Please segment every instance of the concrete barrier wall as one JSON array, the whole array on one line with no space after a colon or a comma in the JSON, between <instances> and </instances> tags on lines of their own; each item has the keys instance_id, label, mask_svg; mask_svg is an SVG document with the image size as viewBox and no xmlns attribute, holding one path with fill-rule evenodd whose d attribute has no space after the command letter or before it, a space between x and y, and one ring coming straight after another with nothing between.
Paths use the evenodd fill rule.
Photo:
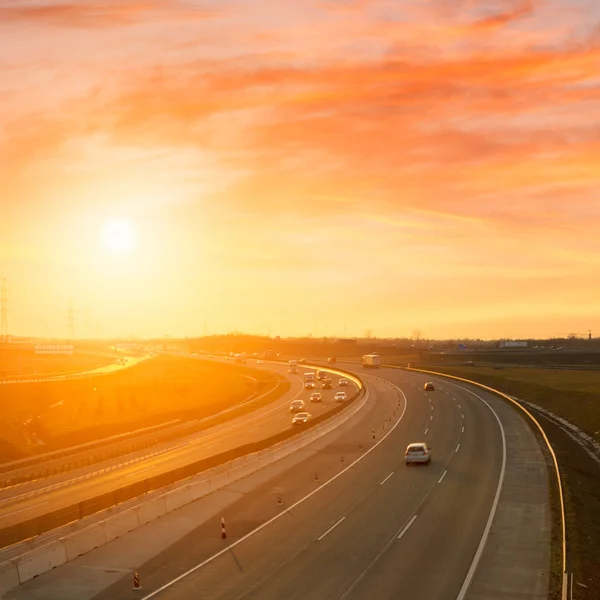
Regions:
<instances>
[{"instance_id":1,"label":"concrete barrier wall","mask_svg":"<svg viewBox=\"0 0 600 600\"><path fill-rule=\"evenodd\" d=\"M166 500L164 496L161 497L150 499L141 503L135 510L137 514L138 526L140 526L156 519L166 514Z\"/></svg>"},{"instance_id":2,"label":"concrete barrier wall","mask_svg":"<svg viewBox=\"0 0 600 600\"><path fill-rule=\"evenodd\" d=\"M20 584L18 568L16 562L10 561L0 566L0 598L6 593L18 586Z\"/></svg>"},{"instance_id":3,"label":"concrete barrier wall","mask_svg":"<svg viewBox=\"0 0 600 600\"><path fill-rule=\"evenodd\" d=\"M67 555L64 543L59 541L49 545L32 551L16 560L20 583L30 580L39 575L67 562Z\"/></svg>"},{"instance_id":4,"label":"concrete barrier wall","mask_svg":"<svg viewBox=\"0 0 600 600\"><path fill-rule=\"evenodd\" d=\"M108 518L104 521L105 531L105 539L107 543L118 537L119 537L138 527L138 515L134 508L129 509L122 512L120 511Z\"/></svg>"},{"instance_id":5,"label":"concrete barrier wall","mask_svg":"<svg viewBox=\"0 0 600 600\"><path fill-rule=\"evenodd\" d=\"M68 527L77 529L65 535L55 541L49 541L44 545L26 552L17 558L0 564L0 591L8 591L42 573L71 560L168 513L256 472L307 446L335 429L353 417L367 403L368 393L365 389L362 396L347 410L311 429L304 435L280 442L271 447L256 453L240 457L181 482L180 487L167 492L159 491L157 496L146 496L138 506L112 511L101 522L86 526L78 522ZM338 372L347 377L348 373Z\"/></svg>"},{"instance_id":6,"label":"concrete barrier wall","mask_svg":"<svg viewBox=\"0 0 600 600\"><path fill-rule=\"evenodd\" d=\"M101 522L79 531L61 539L66 552L67 560L70 561L106 543L105 528L105 522Z\"/></svg>"}]
</instances>

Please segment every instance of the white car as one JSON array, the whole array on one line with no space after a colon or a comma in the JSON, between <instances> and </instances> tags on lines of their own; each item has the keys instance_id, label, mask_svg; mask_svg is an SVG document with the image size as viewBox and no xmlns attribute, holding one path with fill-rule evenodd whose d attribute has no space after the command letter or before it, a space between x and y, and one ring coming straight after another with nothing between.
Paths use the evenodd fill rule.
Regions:
<instances>
[{"instance_id":1,"label":"white car","mask_svg":"<svg viewBox=\"0 0 600 600\"><path fill-rule=\"evenodd\" d=\"M315 387L315 383L311 381L306 381L304 385L305 389L314 389Z\"/></svg>"},{"instance_id":2,"label":"white car","mask_svg":"<svg viewBox=\"0 0 600 600\"><path fill-rule=\"evenodd\" d=\"M264 364L264 361L263 360L257 360L257 364L262 364L260 365Z\"/></svg>"},{"instance_id":3,"label":"white car","mask_svg":"<svg viewBox=\"0 0 600 600\"><path fill-rule=\"evenodd\" d=\"M338 382L338 386L340 387L344 387L349 385L349 381L345 378L341 378Z\"/></svg>"},{"instance_id":4,"label":"white car","mask_svg":"<svg viewBox=\"0 0 600 600\"><path fill-rule=\"evenodd\" d=\"M311 416L308 412L300 412L293 417L292 422L293 425L301 425L305 424L310 420Z\"/></svg>"},{"instance_id":5,"label":"white car","mask_svg":"<svg viewBox=\"0 0 600 600\"><path fill-rule=\"evenodd\" d=\"M297 413L303 411L305 407L305 405L304 401L300 400L293 400L290 406L290 412L295 412Z\"/></svg>"},{"instance_id":6,"label":"white car","mask_svg":"<svg viewBox=\"0 0 600 600\"><path fill-rule=\"evenodd\" d=\"M409 443L405 452L405 461L406 465L413 463L420 463L429 464L431 461L431 449L425 442Z\"/></svg>"},{"instance_id":7,"label":"white car","mask_svg":"<svg viewBox=\"0 0 600 600\"><path fill-rule=\"evenodd\" d=\"M342 402L346 401L347 397L345 392L341 391L340 391L336 393L334 397L334 401L338 402Z\"/></svg>"},{"instance_id":8,"label":"white car","mask_svg":"<svg viewBox=\"0 0 600 600\"><path fill-rule=\"evenodd\" d=\"M310 402L320 402L322 401L322 397L320 393L318 392L313 392L310 396Z\"/></svg>"}]
</instances>

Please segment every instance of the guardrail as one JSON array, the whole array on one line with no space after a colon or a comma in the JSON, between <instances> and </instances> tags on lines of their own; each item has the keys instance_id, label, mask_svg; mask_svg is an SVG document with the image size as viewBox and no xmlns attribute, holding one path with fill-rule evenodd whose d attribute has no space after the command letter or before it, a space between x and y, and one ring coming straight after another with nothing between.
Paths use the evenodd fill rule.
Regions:
<instances>
[{"instance_id":1,"label":"guardrail","mask_svg":"<svg viewBox=\"0 0 600 600\"><path fill-rule=\"evenodd\" d=\"M566 518L564 495L560 470L557 458L554 450L542 426L532 413L516 400L500 391L475 381L460 377L434 371L410 367L403 367L396 365L380 365L386 367L428 374L464 382L499 396L506 400L526 414L535 425L539 431L545 442L552 457L557 481L560 502L562 547L562 600L567 600L568 585L567 558L567 541Z\"/></svg>"},{"instance_id":2,"label":"guardrail","mask_svg":"<svg viewBox=\"0 0 600 600\"><path fill-rule=\"evenodd\" d=\"M0 547L5 547L42 534L67 523L80 519L168 485L190 477L215 466L249 454L259 452L290 438L298 435L302 432L294 429L284 431L260 441L244 445L214 456L199 460L171 471L147 478L142 481L120 487L112 491L40 516L0 529ZM360 396L364 389L362 381L354 375L333 369L326 370L345 376L356 384L358 388L357 392L343 404L316 418L302 431L310 430L324 421L330 419L345 409L347 405L352 403Z\"/></svg>"}]
</instances>

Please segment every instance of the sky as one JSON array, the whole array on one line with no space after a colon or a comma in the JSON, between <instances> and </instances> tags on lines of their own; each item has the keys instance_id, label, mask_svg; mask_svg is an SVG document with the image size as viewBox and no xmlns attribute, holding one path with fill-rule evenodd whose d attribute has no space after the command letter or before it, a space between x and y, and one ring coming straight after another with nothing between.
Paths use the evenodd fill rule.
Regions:
<instances>
[{"instance_id":1,"label":"sky","mask_svg":"<svg viewBox=\"0 0 600 600\"><path fill-rule=\"evenodd\" d=\"M10 334L63 337L68 334L68 302L72 302L76 336L189 336L235 331L276 335L404 336L419 328L424 337L541 337L600 330L600 3L595 0L259 0L94 0L60 1L0 0L0 277L7 279Z\"/></svg>"}]
</instances>

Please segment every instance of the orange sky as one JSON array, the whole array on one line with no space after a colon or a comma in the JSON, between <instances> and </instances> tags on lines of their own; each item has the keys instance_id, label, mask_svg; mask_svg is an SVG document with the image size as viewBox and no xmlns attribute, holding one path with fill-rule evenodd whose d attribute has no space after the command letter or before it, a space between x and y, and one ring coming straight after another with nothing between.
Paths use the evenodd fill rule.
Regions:
<instances>
[{"instance_id":1,"label":"orange sky","mask_svg":"<svg viewBox=\"0 0 600 600\"><path fill-rule=\"evenodd\" d=\"M65 336L69 297L77 311L76 335L196 335L235 330L276 335L407 335L418 327L426 337L500 337L545 336L600 328L600 141L597 124L600 118L600 4L595 0L347 0L309 0L296 3L243 0L0 1L0 276L8 280L10 306L9 323L11 334ZM101 238L108 222L125 218L135 230L135 247L131 253L109 253Z\"/></svg>"}]
</instances>

